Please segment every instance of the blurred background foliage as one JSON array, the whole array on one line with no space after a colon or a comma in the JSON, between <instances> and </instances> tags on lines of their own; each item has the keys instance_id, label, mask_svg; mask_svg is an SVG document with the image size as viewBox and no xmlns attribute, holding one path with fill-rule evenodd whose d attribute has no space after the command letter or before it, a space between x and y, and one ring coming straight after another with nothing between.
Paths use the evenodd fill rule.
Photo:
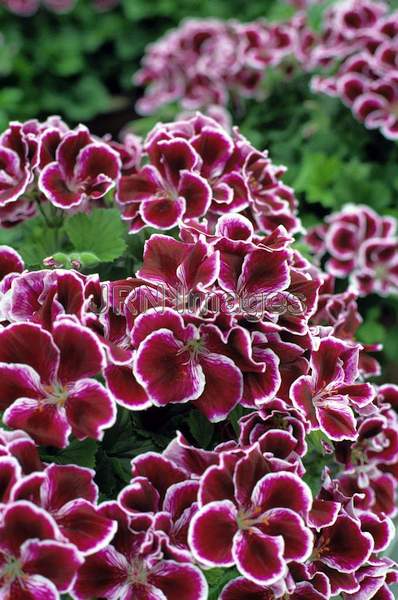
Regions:
<instances>
[{"instance_id":1,"label":"blurred background foliage","mask_svg":"<svg viewBox=\"0 0 398 600\"><path fill-rule=\"evenodd\" d=\"M243 21L265 16L282 19L292 14L292 7L270 0L255 0L244 3L234 0L123 0L113 9L106 12L95 11L90 0L79 0L74 8L66 14L55 14L43 8L31 17L20 17L10 12L4 7L0 7L0 124L3 128L11 118L23 119L42 116L52 113L60 114L71 123L90 120L100 113L107 113L124 108L132 114L132 100L135 95L132 88L132 74L136 71L147 44L156 40L167 30L178 25L182 18L199 17L238 18Z\"/></svg>"}]
</instances>

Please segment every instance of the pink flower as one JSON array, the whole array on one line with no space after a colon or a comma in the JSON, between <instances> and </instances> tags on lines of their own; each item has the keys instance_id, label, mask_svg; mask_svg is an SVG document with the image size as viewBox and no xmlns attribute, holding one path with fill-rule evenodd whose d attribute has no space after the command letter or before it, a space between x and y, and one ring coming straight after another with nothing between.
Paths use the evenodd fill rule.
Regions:
<instances>
[{"instance_id":1,"label":"pink flower","mask_svg":"<svg viewBox=\"0 0 398 600\"><path fill-rule=\"evenodd\" d=\"M5 132L0 136L0 207L3 208L23 197L33 179L33 174L32 169L35 165L35 155L37 151L37 142L26 133L22 124L18 122L13 122Z\"/></svg>"},{"instance_id":2,"label":"pink flower","mask_svg":"<svg viewBox=\"0 0 398 600\"><path fill-rule=\"evenodd\" d=\"M354 207L347 204L340 213L335 213L326 219L327 223L309 230L306 239L309 244L318 257L329 256L326 266L327 271L337 278L349 277L353 288L356 292L363 296L373 293L385 294L397 289L398 283L397 240L395 236L396 226L396 220L390 217L381 217L368 207L364 206Z\"/></svg>"},{"instance_id":3,"label":"pink flower","mask_svg":"<svg viewBox=\"0 0 398 600\"><path fill-rule=\"evenodd\" d=\"M231 136L214 120L199 113L193 117L166 124L156 126L148 135L144 146L148 160L143 167L137 164L133 170L123 175L119 180L116 197L121 208L124 219L130 222L130 232L137 232L148 224L161 229L169 229L184 220L200 218L208 212L213 215L244 211L255 222L257 227L270 232L282 224L290 231L298 228L298 221L295 215L296 203L292 190L280 181L284 173L283 168L273 166L267 156L256 151L243 136L234 130Z\"/></svg>"},{"instance_id":4,"label":"pink flower","mask_svg":"<svg viewBox=\"0 0 398 600\"><path fill-rule=\"evenodd\" d=\"M87 129L81 125L79 128L65 135L56 150L55 161L46 165L40 173L39 182L39 189L50 202L58 208L67 209L80 205L89 199L96 200L100 199L114 186L120 170L120 162L119 155L108 145L94 140Z\"/></svg>"},{"instance_id":5,"label":"pink flower","mask_svg":"<svg viewBox=\"0 0 398 600\"><path fill-rule=\"evenodd\" d=\"M358 373L358 364L359 348L345 343L332 337L320 340L318 349L313 351L311 357L311 375L305 375L299 378L291 387L290 396L295 407L302 411L309 423L312 429L320 429L332 439L337 441L346 439L353 440L357 439L357 426L352 408L359 410L366 406L374 399L374 392L372 386L366 383L355 383Z\"/></svg>"},{"instance_id":6,"label":"pink flower","mask_svg":"<svg viewBox=\"0 0 398 600\"><path fill-rule=\"evenodd\" d=\"M0 551L0 591L3 598L7 600L17 597L25 598L29 600L40 600L44 597L49 600L59 600L59 593L67 593L74 584L78 568L84 562L81 556L73 544L58 541L58 529L53 519L42 510L29 502L21 501L8 504L2 511L0 529L1 544Z\"/></svg>"},{"instance_id":7,"label":"pink flower","mask_svg":"<svg viewBox=\"0 0 398 600\"><path fill-rule=\"evenodd\" d=\"M222 334L213 326L202 325L198 328L191 324L185 325L181 315L171 310L165 309L160 315L150 311L137 318L133 334L133 341L137 348L137 353L134 365L134 372L137 380L147 393L152 402L160 407L170 403L179 403L191 400L212 421L223 420L242 398L243 384L241 372L230 358L213 350L211 342L207 344L207 338L212 335L223 345Z\"/></svg>"},{"instance_id":8,"label":"pink flower","mask_svg":"<svg viewBox=\"0 0 398 600\"><path fill-rule=\"evenodd\" d=\"M289 23L285 24L273 24L261 21L243 24L232 21L226 22L214 19L195 20L191 19L186 21L178 28L168 33L156 43L150 46L142 62L142 67L135 78L136 83L146 86L145 96L137 102L137 110L144 114L152 113L163 104L179 100L185 109L200 109L210 105L226 105L229 99L239 95L246 97L254 97L261 94L260 86L264 76L265 67L278 65L292 53L294 45L294 32Z\"/></svg>"},{"instance_id":9,"label":"pink flower","mask_svg":"<svg viewBox=\"0 0 398 600\"><path fill-rule=\"evenodd\" d=\"M83 554L92 554L107 546L115 535L116 525L112 520L101 514L96 505L98 498L98 489L93 480L95 472L88 469L72 465L60 465L52 464L40 473L34 473L22 479L13 486L12 495L13 500L28 500L40 506L56 522L63 539L71 543Z\"/></svg>"},{"instance_id":10,"label":"pink flower","mask_svg":"<svg viewBox=\"0 0 398 600\"><path fill-rule=\"evenodd\" d=\"M46 329L51 330L54 322L59 315L74 315L80 322L83 318L84 292L84 281L80 275L71 271L53 270L42 270L24 274L14 279L7 300L6 316L9 321L26 321L39 324Z\"/></svg>"},{"instance_id":11,"label":"pink flower","mask_svg":"<svg viewBox=\"0 0 398 600\"><path fill-rule=\"evenodd\" d=\"M94 597L110 599L117 597L130 598L163 598L167 600L205 600L207 596L207 584L204 576L198 568L190 564L171 560L163 560L160 551L160 536L149 528L151 520L144 520L140 517L130 517L113 502L103 508L104 513L118 521L118 530L111 545L86 558L84 565L80 568L73 593L78 600L90 600Z\"/></svg>"},{"instance_id":12,"label":"pink flower","mask_svg":"<svg viewBox=\"0 0 398 600\"><path fill-rule=\"evenodd\" d=\"M287 565L292 560L307 560L312 548L312 535L305 523L312 500L309 488L294 473L282 472L268 473L266 460L253 449L247 455L221 454L219 466L209 467L201 481L199 495L199 510L193 517L189 532L189 543L195 558L208 566L228 567L235 565L242 574L251 581L260 585L270 585L286 575Z\"/></svg>"},{"instance_id":13,"label":"pink flower","mask_svg":"<svg viewBox=\"0 0 398 600\"><path fill-rule=\"evenodd\" d=\"M114 401L105 388L92 377L100 373L104 364L103 350L92 332L73 321L65 319L54 323L52 335L35 324L25 323L11 324L0 332L0 363L4 417L4 422L11 427L24 429L40 444L64 447L68 445L68 438L71 432L79 439L91 438L100 439L105 429L113 424L115 417Z\"/></svg>"}]
</instances>

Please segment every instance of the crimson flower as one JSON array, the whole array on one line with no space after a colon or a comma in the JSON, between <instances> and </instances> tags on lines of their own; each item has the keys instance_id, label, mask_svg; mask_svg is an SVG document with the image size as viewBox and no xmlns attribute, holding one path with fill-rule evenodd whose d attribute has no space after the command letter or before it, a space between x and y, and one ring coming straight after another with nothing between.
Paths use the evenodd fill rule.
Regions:
<instances>
[{"instance_id":1,"label":"crimson flower","mask_svg":"<svg viewBox=\"0 0 398 600\"><path fill-rule=\"evenodd\" d=\"M115 419L115 409L113 399L105 388L92 377L100 374L104 364L103 350L94 334L88 329L69 319L64 319L53 324L52 334L31 323L20 323L12 324L0 331L0 363L2 398L3 419L8 426L25 430L40 444L57 446L61 448L67 446L71 431L79 439L91 438L101 439L104 429L111 426Z\"/></svg>"}]
</instances>

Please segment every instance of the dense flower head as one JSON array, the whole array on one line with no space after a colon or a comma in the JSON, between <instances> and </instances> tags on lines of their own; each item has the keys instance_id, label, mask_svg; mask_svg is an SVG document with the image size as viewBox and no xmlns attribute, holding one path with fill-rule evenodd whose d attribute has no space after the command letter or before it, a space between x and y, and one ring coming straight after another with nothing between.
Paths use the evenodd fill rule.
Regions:
<instances>
[{"instance_id":1,"label":"dense flower head","mask_svg":"<svg viewBox=\"0 0 398 600\"><path fill-rule=\"evenodd\" d=\"M321 33L313 31L305 10L319 0L291 0L298 11L290 20L275 24L259 19L250 23L222 22L215 19L187 20L148 48L140 69L135 77L135 82L145 87L145 94L137 103L138 112L149 115L165 103L178 102L185 109L213 110L214 106L225 107L239 103L240 98L255 98L260 101L264 98L266 73L269 67L284 69L287 75L293 66L313 74L311 84L312 90L340 98L352 111L354 116L370 129L379 129L384 136L394 140L398 138L397 106L398 102L398 86L396 73L398 29L396 11L390 13L388 3L381 0L342 0L331 4L323 13Z\"/></svg>"},{"instance_id":2,"label":"dense flower head","mask_svg":"<svg viewBox=\"0 0 398 600\"><path fill-rule=\"evenodd\" d=\"M229 100L238 102L239 96L248 97L261 96L261 84L267 67L279 65L287 56L291 55L294 41L294 31L289 24L272 24L262 20L244 24L233 21L222 21L215 19L189 19L150 46L143 60L141 70L135 75L135 82L146 87L146 94L137 104L138 111L144 114L153 113L162 104L180 100L184 109L198 109L213 105L225 106Z\"/></svg>"},{"instance_id":3,"label":"dense flower head","mask_svg":"<svg viewBox=\"0 0 398 600\"><path fill-rule=\"evenodd\" d=\"M129 133L122 142L94 138L83 125L71 131L57 118L11 125L0 141L4 150L3 193L4 208L20 202L49 203L56 210L88 211L114 187L119 208L133 235L148 225L158 230L149 233L133 270L112 281L46 260L46 267L30 271L19 254L8 246L0 246L0 407L4 429L0 428L0 597L59 600L63 592L78 600L206 600L213 577L221 573L218 593L221 600L329 600L339 594L346 600L385 600L398 579L397 565L384 555L394 535L398 485L398 386L370 383L371 376L380 374L380 365L372 355L380 346L359 344L357 334L362 321L357 297L376 291L383 294L396 290L397 255L394 220L363 206L345 208L308 233L305 239L319 259L314 265L297 250L293 234L299 230L294 192L281 181L285 170L256 149L234 128L231 133L210 117L199 114L156 126L144 141ZM347 20L346 44L354 43L354 31L380 18L366 2ZM145 428L152 417L166 422L166 435ZM335 279L348 276L351 285L344 291Z\"/></svg>"},{"instance_id":4,"label":"dense flower head","mask_svg":"<svg viewBox=\"0 0 398 600\"><path fill-rule=\"evenodd\" d=\"M338 58L338 67L332 75L327 74L313 77L312 89L340 98L352 111L354 116L370 129L379 129L384 136L394 140L398 138L397 107L398 91L396 76L396 52L398 37L398 12L388 13L387 3L364 0L349 0L351 1L338 3L327 11L324 26L324 31L321 38L312 50L311 57L313 64L335 64Z\"/></svg>"},{"instance_id":5,"label":"dense flower head","mask_svg":"<svg viewBox=\"0 0 398 600\"><path fill-rule=\"evenodd\" d=\"M144 144L145 160L118 180L116 199L121 207L123 218L129 222L131 232L136 232L146 226L167 230L186 220L200 218L206 215L214 221L220 215L232 212L243 212L252 220L256 229L271 231L279 225L283 225L290 231L295 231L300 227L296 214L297 203L292 189L283 183L284 167L274 165L266 153L258 152L235 128L231 135L213 119L198 114L193 117L166 124L158 124L148 135Z\"/></svg>"},{"instance_id":6,"label":"dense flower head","mask_svg":"<svg viewBox=\"0 0 398 600\"><path fill-rule=\"evenodd\" d=\"M365 296L374 293L381 295L387 295L397 290L398 284L398 241L396 235L396 222L394 218L380 216L369 207L363 206L346 205L341 211L328 216L323 224L312 228L307 232L306 241L318 258L329 257L324 266L330 274L338 278L349 278L353 289L360 295Z\"/></svg>"},{"instance_id":7,"label":"dense flower head","mask_svg":"<svg viewBox=\"0 0 398 600\"><path fill-rule=\"evenodd\" d=\"M94 202L98 202L114 187L120 171L124 147L114 149L110 143L92 136L86 127L82 125L71 131L66 124L57 117L51 117L42 123L36 120L31 120L24 123L12 122L0 138L0 223L5 227L14 225L35 215L37 209L49 203L58 209L87 211Z\"/></svg>"},{"instance_id":8,"label":"dense flower head","mask_svg":"<svg viewBox=\"0 0 398 600\"><path fill-rule=\"evenodd\" d=\"M92 331L71 318L57 320L50 333L35 323L25 322L12 323L0 331L0 350L3 421L10 427L24 430L32 436L37 443L61 448L67 446L69 436L72 432L80 440L87 438L101 439L104 429L111 426L115 418L115 409L113 396L93 377L101 373L105 362L105 357L103 348Z\"/></svg>"}]
</instances>

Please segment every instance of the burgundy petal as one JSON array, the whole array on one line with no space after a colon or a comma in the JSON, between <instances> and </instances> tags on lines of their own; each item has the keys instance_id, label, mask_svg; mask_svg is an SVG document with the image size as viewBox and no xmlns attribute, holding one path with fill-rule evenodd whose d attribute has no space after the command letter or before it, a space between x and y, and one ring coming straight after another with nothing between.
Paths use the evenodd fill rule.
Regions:
<instances>
[{"instance_id":1,"label":"burgundy petal","mask_svg":"<svg viewBox=\"0 0 398 600\"><path fill-rule=\"evenodd\" d=\"M40 376L43 383L51 383L55 377L59 361L59 352L54 343L50 334L34 324L22 323L17 323L8 326L0 331L0 361L8 363L20 363L28 365L34 369Z\"/></svg>"},{"instance_id":2,"label":"burgundy petal","mask_svg":"<svg viewBox=\"0 0 398 600\"><path fill-rule=\"evenodd\" d=\"M74 434L77 438L81 440L88 437L94 439L102 439L104 430L109 428L114 424L116 417L116 408L113 399L106 388L96 381L91 379L82 379L69 391L65 406L66 416Z\"/></svg>"},{"instance_id":3,"label":"burgundy petal","mask_svg":"<svg viewBox=\"0 0 398 600\"><path fill-rule=\"evenodd\" d=\"M14 401L20 398L25 397L35 399L39 399L43 397L43 392L41 388L39 375L32 368L26 365L18 364L14 364L0 363L0 409L4 410Z\"/></svg>"},{"instance_id":4,"label":"burgundy petal","mask_svg":"<svg viewBox=\"0 0 398 600\"><path fill-rule=\"evenodd\" d=\"M209 566L220 566L224 567L233 566L234 560L232 553L233 540L238 528L236 520L236 509L234 505L231 501L226 500L219 502L212 502L204 506L199 512L195 514L191 522L189 532L189 544L192 551L197 560Z\"/></svg>"},{"instance_id":5,"label":"burgundy petal","mask_svg":"<svg viewBox=\"0 0 398 600\"><path fill-rule=\"evenodd\" d=\"M78 498L82 498L92 503L96 503L98 496L98 489L93 480L95 473L93 470L75 465L63 465L51 464L46 468L45 473L46 476L42 491L43 495L43 500L50 511L55 511L59 509L69 502Z\"/></svg>"},{"instance_id":6,"label":"burgundy petal","mask_svg":"<svg viewBox=\"0 0 398 600\"><path fill-rule=\"evenodd\" d=\"M61 353L61 361L58 373L58 377L61 382L65 384L78 381L80 378L93 376L100 373L104 364L105 359L103 350L94 333L90 330L73 321L64 319L54 324L53 333L54 339Z\"/></svg>"},{"instance_id":7,"label":"burgundy petal","mask_svg":"<svg viewBox=\"0 0 398 600\"><path fill-rule=\"evenodd\" d=\"M185 402L199 397L204 389L205 380L202 368L189 359L187 351L182 351L182 345L177 342L172 332L166 329L162 329L149 335L140 345L137 354L134 369L138 382L143 386L154 403L161 406L171 403Z\"/></svg>"},{"instance_id":8,"label":"burgundy petal","mask_svg":"<svg viewBox=\"0 0 398 600\"><path fill-rule=\"evenodd\" d=\"M127 560L123 555L116 551L113 546L110 546L90 556L86 557L83 565L79 570L77 580L73 588L74 593L79 600L92 600L93 598L110 597L109 598L122 596L123 592L127 593L128 587L127 583L129 571L129 564Z\"/></svg>"},{"instance_id":9,"label":"burgundy petal","mask_svg":"<svg viewBox=\"0 0 398 600\"><path fill-rule=\"evenodd\" d=\"M56 541L49 541L29 540L22 549L21 555L22 567L24 572L32 574L39 574L54 583L57 589L61 592L65 592L69 590L75 579L78 568L82 565L83 559L77 550L74 545Z\"/></svg>"},{"instance_id":10,"label":"burgundy petal","mask_svg":"<svg viewBox=\"0 0 398 600\"><path fill-rule=\"evenodd\" d=\"M86 500L82 499L77 499L70 502L57 512L55 516L56 521L63 535L83 553L91 554L107 546L111 541L116 531L116 523L101 515L96 508Z\"/></svg>"},{"instance_id":11,"label":"burgundy petal","mask_svg":"<svg viewBox=\"0 0 398 600\"><path fill-rule=\"evenodd\" d=\"M272 600L273 594L271 590L267 591L264 587L254 583L243 577L238 578L233 580L224 587L220 595L219 600Z\"/></svg>"},{"instance_id":12,"label":"burgundy petal","mask_svg":"<svg viewBox=\"0 0 398 600\"><path fill-rule=\"evenodd\" d=\"M330 439L337 441L346 440L344 439L354 440L357 438L356 421L353 412L343 401L341 403L337 399L328 401L325 407L318 406L317 410L318 418L321 429L323 430Z\"/></svg>"},{"instance_id":13,"label":"burgundy petal","mask_svg":"<svg viewBox=\"0 0 398 600\"><path fill-rule=\"evenodd\" d=\"M274 509L266 513L263 524L258 527L264 534L274 536L281 536L284 541L284 550L283 555L286 560L292 560L305 561L311 553L313 544L313 537L310 531L305 525L303 519L293 511L286 509Z\"/></svg>"},{"instance_id":14,"label":"burgundy petal","mask_svg":"<svg viewBox=\"0 0 398 600\"><path fill-rule=\"evenodd\" d=\"M152 403L142 386L137 382L133 372L132 366L122 365L109 365L105 370L105 376L108 387L118 404L126 408L136 410L143 410L151 406Z\"/></svg>"},{"instance_id":15,"label":"burgundy petal","mask_svg":"<svg viewBox=\"0 0 398 600\"><path fill-rule=\"evenodd\" d=\"M130 485L123 488L118 497L118 501L123 508L128 512L156 512L159 510L160 500L160 496L158 492L147 478L143 477L135 477Z\"/></svg>"},{"instance_id":16,"label":"burgundy petal","mask_svg":"<svg viewBox=\"0 0 398 600\"><path fill-rule=\"evenodd\" d=\"M63 409L59 409L56 405L29 399L23 398L14 402L3 414L3 420L9 427L22 429L31 435L38 444L54 446L59 448L63 448L67 446L71 429L66 419L65 413Z\"/></svg>"},{"instance_id":17,"label":"burgundy petal","mask_svg":"<svg viewBox=\"0 0 398 600\"><path fill-rule=\"evenodd\" d=\"M0 547L4 549L14 556L19 556L21 550L24 543L28 540L51 540L56 538L58 531L55 523L51 517L42 509L37 507L31 503L22 500L7 505L2 514L2 521L0 525Z\"/></svg>"},{"instance_id":18,"label":"burgundy petal","mask_svg":"<svg viewBox=\"0 0 398 600\"><path fill-rule=\"evenodd\" d=\"M165 560L158 563L152 570L147 580L163 592L167 600L207 600L208 596L208 586L205 578L203 574L197 567L187 564L182 564L169 560Z\"/></svg>"},{"instance_id":19,"label":"burgundy petal","mask_svg":"<svg viewBox=\"0 0 398 600\"><path fill-rule=\"evenodd\" d=\"M178 189L180 197L181 196L185 199L186 205L185 218L198 218L205 215L210 205L212 192L207 180L196 173L192 173L188 171L182 171Z\"/></svg>"},{"instance_id":20,"label":"burgundy petal","mask_svg":"<svg viewBox=\"0 0 398 600\"><path fill-rule=\"evenodd\" d=\"M156 199L152 199L144 201L141 206L141 215L146 224L159 229L169 229L177 225L182 218L186 209L186 201L181 197L171 199L166 197Z\"/></svg>"},{"instance_id":21,"label":"burgundy petal","mask_svg":"<svg viewBox=\"0 0 398 600\"><path fill-rule=\"evenodd\" d=\"M53 583L46 578L39 575L28 575L24 574L24 577L14 581L11 585L9 594L6 593L5 599L11 598L14 600L59 600L59 594L57 589Z\"/></svg>"},{"instance_id":22,"label":"burgundy petal","mask_svg":"<svg viewBox=\"0 0 398 600\"><path fill-rule=\"evenodd\" d=\"M254 528L247 530L240 530L236 535L234 539L233 550L233 554L238 570L246 577L255 583L262 585L270 585L285 575L286 571L286 565L283 559L284 543L281 537L272 537L264 534Z\"/></svg>"},{"instance_id":23,"label":"burgundy petal","mask_svg":"<svg viewBox=\"0 0 398 600\"><path fill-rule=\"evenodd\" d=\"M318 530L331 525L335 522L341 507L341 504L337 502L315 498L313 502L312 507L309 514L308 521L310 525Z\"/></svg>"},{"instance_id":24,"label":"burgundy petal","mask_svg":"<svg viewBox=\"0 0 398 600\"><path fill-rule=\"evenodd\" d=\"M295 474L286 472L270 473L259 480L253 492L252 499L253 505L261 508L263 512L275 508L287 508L305 516L309 512L312 502L311 492L308 486Z\"/></svg>"},{"instance_id":25,"label":"burgundy petal","mask_svg":"<svg viewBox=\"0 0 398 600\"><path fill-rule=\"evenodd\" d=\"M200 363L203 370L206 383L202 394L194 403L209 420L213 422L217 422L225 419L228 415L239 402L242 396L243 388L243 378L241 372L230 358L217 354L204 354L200 359Z\"/></svg>"},{"instance_id":26,"label":"burgundy petal","mask_svg":"<svg viewBox=\"0 0 398 600\"><path fill-rule=\"evenodd\" d=\"M83 199L83 194L79 191L73 191L73 189L69 189L65 180L59 164L54 162L45 167L40 174L38 183L40 191L45 195L54 206L63 209L67 209L79 205Z\"/></svg>"}]
</instances>

